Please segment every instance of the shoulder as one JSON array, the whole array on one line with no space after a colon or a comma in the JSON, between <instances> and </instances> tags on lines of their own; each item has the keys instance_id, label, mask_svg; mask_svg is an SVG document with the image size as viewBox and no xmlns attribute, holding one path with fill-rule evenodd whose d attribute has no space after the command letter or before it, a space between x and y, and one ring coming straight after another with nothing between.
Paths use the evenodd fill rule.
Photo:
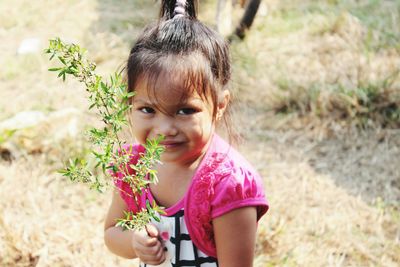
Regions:
<instances>
[{"instance_id":1,"label":"shoulder","mask_svg":"<svg viewBox=\"0 0 400 267\"><path fill-rule=\"evenodd\" d=\"M264 188L261 176L245 158L234 148L225 142L222 138L215 136L209 151L204 160L205 161L201 167L195 181L197 194L203 194L201 191L207 190L211 206L211 214L212 218L220 216L234 209L249 206L256 206L259 219L268 209L268 204L265 197Z\"/></svg>"},{"instance_id":2,"label":"shoulder","mask_svg":"<svg viewBox=\"0 0 400 267\"><path fill-rule=\"evenodd\" d=\"M187 193L185 201L185 219L194 241L198 247L209 255L216 256L215 243L213 235L213 230L212 221L218 217L240 208L249 207L256 207L257 220L268 211L268 203L265 196L261 177L241 154L219 137L215 136L203 160L193 178L192 183Z\"/></svg>"},{"instance_id":3,"label":"shoulder","mask_svg":"<svg viewBox=\"0 0 400 267\"><path fill-rule=\"evenodd\" d=\"M224 159L215 170L216 176L215 174L216 180L214 186L214 192L212 200L212 217L215 218L235 209L243 207L253 206L257 206L257 214L258 220L268 209L268 204L265 195L263 182L261 177L251 164L237 151L231 147L229 152L225 155L218 155L218 157L222 157Z\"/></svg>"}]
</instances>

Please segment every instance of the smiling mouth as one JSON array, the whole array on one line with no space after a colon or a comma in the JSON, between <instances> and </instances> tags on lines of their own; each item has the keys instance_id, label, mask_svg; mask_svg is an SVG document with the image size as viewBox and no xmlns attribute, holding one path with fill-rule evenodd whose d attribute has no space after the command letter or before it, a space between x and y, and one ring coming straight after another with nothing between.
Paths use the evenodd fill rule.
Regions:
<instances>
[{"instance_id":1,"label":"smiling mouth","mask_svg":"<svg viewBox=\"0 0 400 267\"><path fill-rule=\"evenodd\" d=\"M163 145L166 149L171 149L179 146L183 144L182 142L163 142L159 144Z\"/></svg>"}]
</instances>

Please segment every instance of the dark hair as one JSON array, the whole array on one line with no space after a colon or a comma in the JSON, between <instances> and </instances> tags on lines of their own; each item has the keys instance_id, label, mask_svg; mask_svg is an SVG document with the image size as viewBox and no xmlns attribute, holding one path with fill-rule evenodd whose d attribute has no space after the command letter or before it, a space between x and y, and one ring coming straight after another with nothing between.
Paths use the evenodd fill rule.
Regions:
<instances>
[{"instance_id":1,"label":"dark hair","mask_svg":"<svg viewBox=\"0 0 400 267\"><path fill-rule=\"evenodd\" d=\"M217 106L222 90L227 88L231 73L228 43L216 32L197 20L198 0L162 0L159 19L157 23L147 26L131 49L127 65L127 74L128 90L132 92L140 79L146 79L148 89L156 98L156 85L161 77L175 73L187 94L182 96L182 100L194 90L204 99L212 101L213 105L213 120L216 116ZM225 125L230 133L230 127L228 123L229 115L225 117Z\"/></svg>"}]
</instances>

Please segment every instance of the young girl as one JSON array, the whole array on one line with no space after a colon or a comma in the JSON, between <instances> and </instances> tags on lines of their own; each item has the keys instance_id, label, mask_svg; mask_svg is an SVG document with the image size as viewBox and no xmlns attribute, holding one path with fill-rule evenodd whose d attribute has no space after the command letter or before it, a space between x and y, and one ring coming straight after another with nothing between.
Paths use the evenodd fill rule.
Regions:
<instances>
[{"instance_id":1,"label":"young girl","mask_svg":"<svg viewBox=\"0 0 400 267\"><path fill-rule=\"evenodd\" d=\"M158 172L159 183L153 184L142 194L140 207L145 207L146 198L164 207L166 214L162 216L161 223L149 224L141 231L124 231L115 225L118 218L124 217L124 211L139 211L132 198L133 193L128 184L122 181L120 172L115 181L117 188L105 222L105 243L112 252L126 258L139 258L142 266L157 265L164 262L165 266L200 266L241 267L252 266L255 244L257 222L268 209L260 176L239 153L215 133L216 125L224 121L227 125L226 115L230 97L227 87L230 76L230 65L227 44L218 34L204 25L196 19L197 2L193 1L175 0L164 0L162 4L159 23L147 27L131 50L127 65L128 89L136 93L132 100L133 109L130 118L134 126L134 134L138 144L132 145L128 150L134 162L144 150L141 144L160 135L165 137L161 144L166 148L161 157L162 163L154 167Z\"/></svg>"}]
</instances>

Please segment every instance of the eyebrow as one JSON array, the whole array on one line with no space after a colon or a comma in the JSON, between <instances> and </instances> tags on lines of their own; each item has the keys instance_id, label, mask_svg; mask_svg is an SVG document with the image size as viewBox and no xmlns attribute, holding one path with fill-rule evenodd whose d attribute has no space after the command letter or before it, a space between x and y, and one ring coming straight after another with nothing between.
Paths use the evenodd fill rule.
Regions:
<instances>
[{"instance_id":1,"label":"eyebrow","mask_svg":"<svg viewBox=\"0 0 400 267\"><path fill-rule=\"evenodd\" d=\"M157 102L153 102L149 101L139 98L133 98L133 103L138 103L150 105L155 105L159 104ZM197 102L203 102L203 99L199 97L195 97L193 98L188 98L187 101L179 103L177 104L179 105L183 105L187 104L192 101Z\"/></svg>"},{"instance_id":2,"label":"eyebrow","mask_svg":"<svg viewBox=\"0 0 400 267\"><path fill-rule=\"evenodd\" d=\"M139 103L137 102L144 104L150 105L154 105L154 103L140 99L139 97L139 99L133 98L133 103Z\"/></svg>"}]
</instances>

